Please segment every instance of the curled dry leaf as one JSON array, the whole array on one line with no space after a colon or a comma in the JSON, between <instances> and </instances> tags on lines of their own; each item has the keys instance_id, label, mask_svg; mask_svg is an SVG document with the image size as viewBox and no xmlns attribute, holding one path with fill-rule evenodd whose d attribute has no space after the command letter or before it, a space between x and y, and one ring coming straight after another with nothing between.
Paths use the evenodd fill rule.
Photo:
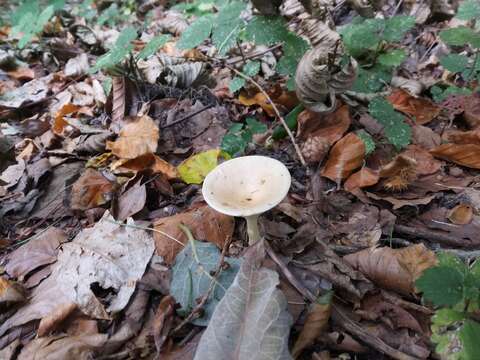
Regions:
<instances>
[{"instance_id":1,"label":"curled dry leaf","mask_svg":"<svg viewBox=\"0 0 480 360\"><path fill-rule=\"evenodd\" d=\"M330 152L327 162L321 173L321 175L328 178L333 181L338 182L346 178L354 171L361 166L362 166L365 155L365 144L355 133L350 133L336 143Z\"/></svg>"},{"instance_id":2,"label":"curled dry leaf","mask_svg":"<svg viewBox=\"0 0 480 360\"><path fill-rule=\"evenodd\" d=\"M108 141L106 147L107 149L112 151L113 154L122 159L134 159L140 156L150 153L154 153L157 149L159 137L159 128L149 116L145 115L144 116L136 117L133 121L126 124L121 130L119 134L119 138L114 142Z\"/></svg>"},{"instance_id":3,"label":"curled dry leaf","mask_svg":"<svg viewBox=\"0 0 480 360\"><path fill-rule=\"evenodd\" d=\"M476 169L480 169L480 157L477 155L480 154L480 144L454 144L450 143L448 144L443 144L430 151L431 154L436 157L445 160L450 161L463 166Z\"/></svg>"},{"instance_id":4,"label":"curled dry leaf","mask_svg":"<svg viewBox=\"0 0 480 360\"><path fill-rule=\"evenodd\" d=\"M293 358L296 359L300 356L303 350L314 344L317 339L323 334L327 327L331 311L331 293L328 293L316 303L312 304L305 320L305 323L299 336L296 341L292 351Z\"/></svg>"},{"instance_id":5,"label":"curled dry leaf","mask_svg":"<svg viewBox=\"0 0 480 360\"><path fill-rule=\"evenodd\" d=\"M113 184L99 172L89 167L73 185L71 194L70 207L75 210L85 210L101 206L107 203L113 189Z\"/></svg>"},{"instance_id":6,"label":"curled dry leaf","mask_svg":"<svg viewBox=\"0 0 480 360\"><path fill-rule=\"evenodd\" d=\"M431 121L439 115L441 111L441 108L430 101L426 99L418 98L412 96L406 91L402 89L395 89L387 98L389 102L393 105L395 109L413 117L418 125L422 125Z\"/></svg>"},{"instance_id":7,"label":"curled dry leaf","mask_svg":"<svg viewBox=\"0 0 480 360\"><path fill-rule=\"evenodd\" d=\"M274 117L276 114L270 102L263 93L259 92L254 95L253 97L249 97L244 93L242 92L239 97L239 101L242 105L247 106L259 105L270 117Z\"/></svg>"},{"instance_id":8,"label":"curled dry leaf","mask_svg":"<svg viewBox=\"0 0 480 360\"><path fill-rule=\"evenodd\" d=\"M168 264L172 264L177 254L182 250L188 239L184 233L178 226L182 224L189 228L196 239L209 241L215 244L220 248L222 248L227 239L232 236L234 228L234 218L219 213L207 206L203 206L176 215L159 219L154 224L155 231L154 236L157 254L163 257L164 261Z\"/></svg>"},{"instance_id":9,"label":"curled dry leaf","mask_svg":"<svg viewBox=\"0 0 480 360\"><path fill-rule=\"evenodd\" d=\"M416 145L409 145L406 150L401 154L404 156L416 160L416 173L419 175L430 175L435 173L441 169L442 163L434 158L430 153L421 147Z\"/></svg>"},{"instance_id":10,"label":"curled dry leaf","mask_svg":"<svg viewBox=\"0 0 480 360\"><path fill-rule=\"evenodd\" d=\"M156 174L160 173L166 176L167 179L176 179L179 175L176 167L175 167L155 154L149 153L138 157L134 159L121 159L111 164L111 169L114 171L122 171L129 170L137 172L144 171L150 171Z\"/></svg>"},{"instance_id":11,"label":"curled dry leaf","mask_svg":"<svg viewBox=\"0 0 480 360\"><path fill-rule=\"evenodd\" d=\"M378 183L380 178L378 172L374 171L371 169L364 167L362 169L355 173L350 176L347 180L344 185L345 190L350 192L356 189L372 186Z\"/></svg>"},{"instance_id":12,"label":"curled dry leaf","mask_svg":"<svg viewBox=\"0 0 480 360\"><path fill-rule=\"evenodd\" d=\"M288 348L288 340L292 319L287 309L287 301L283 293L277 287L279 283L279 277L276 272L261 266L265 256L264 241L260 240L247 251L239 271L234 281L216 307L208 326L201 339L195 356L195 360L212 359L270 359L287 360L291 358Z\"/></svg>"},{"instance_id":13,"label":"curled dry leaf","mask_svg":"<svg viewBox=\"0 0 480 360\"><path fill-rule=\"evenodd\" d=\"M64 129L68 124L68 122L63 118L66 116L74 113L78 111L80 108L79 106L69 103L67 104L66 104L56 113L54 122L52 127L52 131L57 135L61 135L62 134Z\"/></svg>"},{"instance_id":14,"label":"curled dry leaf","mask_svg":"<svg viewBox=\"0 0 480 360\"><path fill-rule=\"evenodd\" d=\"M419 244L400 249L394 249L387 247L363 250L359 252L345 256L343 259L356 269L361 272L368 278L379 286L386 289L393 290L408 295L415 292L414 284L416 280L422 274L424 270L435 265L437 261L434 253L426 248L423 244Z\"/></svg>"},{"instance_id":15,"label":"curled dry leaf","mask_svg":"<svg viewBox=\"0 0 480 360\"><path fill-rule=\"evenodd\" d=\"M465 204L459 204L449 211L448 216L447 216L451 223L458 225L466 225L472 222L473 216L473 210L472 206Z\"/></svg>"},{"instance_id":16,"label":"curled dry leaf","mask_svg":"<svg viewBox=\"0 0 480 360\"><path fill-rule=\"evenodd\" d=\"M400 154L393 160L389 163L380 169L380 177L385 179L383 185L385 189L392 191L400 191L404 190L416 179L418 175L417 170L417 164L416 160L406 155Z\"/></svg>"}]
</instances>

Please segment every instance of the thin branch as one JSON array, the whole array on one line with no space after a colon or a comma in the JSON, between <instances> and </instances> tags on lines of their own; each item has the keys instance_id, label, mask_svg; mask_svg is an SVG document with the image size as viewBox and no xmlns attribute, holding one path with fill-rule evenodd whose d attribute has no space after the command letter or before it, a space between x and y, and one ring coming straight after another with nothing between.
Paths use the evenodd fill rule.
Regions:
<instances>
[{"instance_id":1,"label":"thin branch","mask_svg":"<svg viewBox=\"0 0 480 360\"><path fill-rule=\"evenodd\" d=\"M161 129L169 128L170 127L176 125L193 117L215 106L212 104L210 104L194 112L183 117L178 120L174 121L173 122L163 126L161 126Z\"/></svg>"},{"instance_id":2,"label":"thin branch","mask_svg":"<svg viewBox=\"0 0 480 360\"><path fill-rule=\"evenodd\" d=\"M224 66L231 70L236 74L252 84L262 93L269 102L278 118L285 129L294 147L298 157L302 165L306 167L307 165L293 134L287 124L285 120L280 113L276 105L271 98L259 83L249 76L226 64Z\"/></svg>"}]
</instances>

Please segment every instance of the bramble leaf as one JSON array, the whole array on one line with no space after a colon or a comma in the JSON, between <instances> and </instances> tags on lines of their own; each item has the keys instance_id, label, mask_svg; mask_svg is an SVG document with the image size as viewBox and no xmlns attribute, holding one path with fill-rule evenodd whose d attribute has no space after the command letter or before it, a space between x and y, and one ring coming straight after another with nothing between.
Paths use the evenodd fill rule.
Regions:
<instances>
[{"instance_id":1,"label":"bramble leaf","mask_svg":"<svg viewBox=\"0 0 480 360\"><path fill-rule=\"evenodd\" d=\"M366 131L362 129L355 134L364 142L365 146L365 155L367 156L372 153L375 149L376 147L375 142L371 135L366 132Z\"/></svg>"},{"instance_id":2,"label":"bramble leaf","mask_svg":"<svg viewBox=\"0 0 480 360\"><path fill-rule=\"evenodd\" d=\"M246 75L251 77L255 76L259 73L261 64L260 63L259 61L248 61L244 66L242 72Z\"/></svg>"},{"instance_id":3,"label":"bramble leaf","mask_svg":"<svg viewBox=\"0 0 480 360\"><path fill-rule=\"evenodd\" d=\"M139 60L140 59L145 59L152 55L156 53L158 49L162 47L171 39L171 35L158 35L148 42L148 43L138 55Z\"/></svg>"},{"instance_id":4,"label":"bramble leaf","mask_svg":"<svg viewBox=\"0 0 480 360\"><path fill-rule=\"evenodd\" d=\"M213 23L212 17L207 15L199 18L190 25L182 34L179 40L176 45L178 49L182 50L186 50L191 49L199 45L204 41L209 38L212 31Z\"/></svg>"},{"instance_id":5,"label":"bramble leaf","mask_svg":"<svg viewBox=\"0 0 480 360\"><path fill-rule=\"evenodd\" d=\"M401 15L397 16L394 16L385 20L385 28L382 35L382 39L388 42L397 42L401 41L404 36L415 24L415 18L411 16L406 16Z\"/></svg>"},{"instance_id":6,"label":"bramble leaf","mask_svg":"<svg viewBox=\"0 0 480 360\"><path fill-rule=\"evenodd\" d=\"M460 3L456 17L457 18L461 20L465 20L467 21L480 18L480 2L477 0L465 0Z\"/></svg>"},{"instance_id":7,"label":"bramble leaf","mask_svg":"<svg viewBox=\"0 0 480 360\"><path fill-rule=\"evenodd\" d=\"M233 93L243 88L246 82L245 79L244 79L240 77L236 77L232 79L229 85L229 90Z\"/></svg>"},{"instance_id":8,"label":"bramble leaf","mask_svg":"<svg viewBox=\"0 0 480 360\"><path fill-rule=\"evenodd\" d=\"M463 276L457 269L447 266L436 266L426 270L416 282L416 287L423 292L423 297L437 306L453 306L463 300Z\"/></svg>"},{"instance_id":9,"label":"bramble leaf","mask_svg":"<svg viewBox=\"0 0 480 360\"><path fill-rule=\"evenodd\" d=\"M261 134L267 131L268 129L266 125L260 122L254 118L247 118L246 121L248 129L254 134Z\"/></svg>"},{"instance_id":10,"label":"bramble leaf","mask_svg":"<svg viewBox=\"0 0 480 360\"><path fill-rule=\"evenodd\" d=\"M470 28L463 26L458 27L444 30L440 31L440 38L448 45L458 46L462 46L468 43L475 47L480 47L480 34L476 33Z\"/></svg>"},{"instance_id":11,"label":"bramble leaf","mask_svg":"<svg viewBox=\"0 0 480 360\"><path fill-rule=\"evenodd\" d=\"M468 62L469 60L467 56L458 54L450 54L443 56L439 59L442 66L449 71L454 72L454 73L461 72L467 68L468 66Z\"/></svg>"},{"instance_id":12,"label":"bramble leaf","mask_svg":"<svg viewBox=\"0 0 480 360\"><path fill-rule=\"evenodd\" d=\"M246 40L251 41L258 45L272 45L276 43L286 41L289 32L286 28L284 18L278 17L254 16L245 29L245 36Z\"/></svg>"},{"instance_id":13,"label":"bramble leaf","mask_svg":"<svg viewBox=\"0 0 480 360\"><path fill-rule=\"evenodd\" d=\"M378 62L382 65L388 67L395 67L400 65L404 61L407 56L405 50L401 49L394 49L387 53L381 54L378 58Z\"/></svg>"}]
</instances>

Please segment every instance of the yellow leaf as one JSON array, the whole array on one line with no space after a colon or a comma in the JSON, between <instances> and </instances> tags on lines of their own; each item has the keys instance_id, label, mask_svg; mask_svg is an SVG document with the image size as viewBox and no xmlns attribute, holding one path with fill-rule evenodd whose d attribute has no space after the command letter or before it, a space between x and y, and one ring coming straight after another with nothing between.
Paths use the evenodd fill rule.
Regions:
<instances>
[{"instance_id":1,"label":"yellow leaf","mask_svg":"<svg viewBox=\"0 0 480 360\"><path fill-rule=\"evenodd\" d=\"M177 168L181 178L185 183L190 184L201 184L210 171L212 171L218 164L218 160L220 156L228 160L229 156L219 149L213 149L192 156L180 164Z\"/></svg>"}]
</instances>

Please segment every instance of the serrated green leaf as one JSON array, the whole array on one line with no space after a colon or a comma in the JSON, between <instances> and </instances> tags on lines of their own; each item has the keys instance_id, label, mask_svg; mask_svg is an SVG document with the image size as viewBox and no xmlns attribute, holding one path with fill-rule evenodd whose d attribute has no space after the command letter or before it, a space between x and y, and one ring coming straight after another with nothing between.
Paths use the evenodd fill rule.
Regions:
<instances>
[{"instance_id":1,"label":"serrated green leaf","mask_svg":"<svg viewBox=\"0 0 480 360\"><path fill-rule=\"evenodd\" d=\"M242 137L237 134L229 133L228 133L223 137L221 145L221 149L232 156L235 156L243 154L248 144L249 143L242 138Z\"/></svg>"},{"instance_id":2,"label":"serrated green leaf","mask_svg":"<svg viewBox=\"0 0 480 360\"><path fill-rule=\"evenodd\" d=\"M471 89L465 88L461 88L454 86L450 86L445 89L440 88L442 87L437 86L433 86L430 90L430 92L432 95L433 100L438 103L443 101L447 99L450 95L471 95L472 93Z\"/></svg>"},{"instance_id":3,"label":"serrated green leaf","mask_svg":"<svg viewBox=\"0 0 480 360\"><path fill-rule=\"evenodd\" d=\"M437 306L453 306L463 300L463 276L457 269L446 266L437 266L425 270L421 277L416 282L416 287L423 293L423 297Z\"/></svg>"},{"instance_id":4,"label":"serrated green leaf","mask_svg":"<svg viewBox=\"0 0 480 360\"><path fill-rule=\"evenodd\" d=\"M375 142L371 135L369 134L364 130L361 130L356 133L359 138L364 142L365 146L365 155L367 156L372 153L375 149L376 147Z\"/></svg>"},{"instance_id":5,"label":"serrated green leaf","mask_svg":"<svg viewBox=\"0 0 480 360\"><path fill-rule=\"evenodd\" d=\"M229 90L233 93L241 89L245 86L246 82L244 78L238 77L236 77L232 79L229 85Z\"/></svg>"},{"instance_id":6,"label":"serrated green leaf","mask_svg":"<svg viewBox=\"0 0 480 360\"><path fill-rule=\"evenodd\" d=\"M244 66L242 70L243 73L248 76L253 77L257 75L259 73L261 64L260 63L259 61L248 61Z\"/></svg>"},{"instance_id":7,"label":"serrated green leaf","mask_svg":"<svg viewBox=\"0 0 480 360\"><path fill-rule=\"evenodd\" d=\"M480 323L470 320L466 320L460 331L459 336L463 346L462 355L461 360L477 360L480 355Z\"/></svg>"},{"instance_id":8,"label":"serrated green leaf","mask_svg":"<svg viewBox=\"0 0 480 360\"><path fill-rule=\"evenodd\" d=\"M216 23L219 24L223 24L228 23L239 18L241 14L246 8L246 3L239 1L233 1L223 6L222 6L217 16Z\"/></svg>"},{"instance_id":9,"label":"serrated green leaf","mask_svg":"<svg viewBox=\"0 0 480 360\"><path fill-rule=\"evenodd\" d=\"M373 49L377 47L381 39L380 34L385 25L384 19L368 19L359 24L352 23L344 27L340 32L346 48L350 55L356 57L360 56L370 49Z\"/></svg>"},{"instance_id":10,"label":"serrated green leaf","mask_svg":"<svg viewBox=\"0 0 480 360\"><path fill-rule=\"evenodd\" d=\"M461 46L465 45L469 43L476 47L480 47L480 34L476 33L470 28L463 26L444 30L440 31L440 37L446 44L456 46Z\"/></svg>"},{"instance_id":11,"label":"serrated green leaf","mask_svg":"<svg viewBox=\"0 0 480 360\"><path fill-rule=\"evenodd\" d=\"M401 49L395 49L391 51L390 52L379 55L378 60L379 63L384 66L389 67L395 67L400 65L404 61L407 56L405 50Z\"/></svg>"},{"instance_id":12,"label":"serrated green leaf","mask_svg":"<svg viewBox=\"0 0 480 360\"><path fill-rule=\"evenodd\" d=\"M432 318L432 327L436 329L442 327L451 325L456 322L461 321L465 319L465 314L459 311L454 310L449 308L443 308L445 309L440 309L435 312L435 314Z\"/></svg>"},{"instance_id":13,"label":"serrated green leaf","mask_svg":"<svg viewBox=\"0 0 480 360\"><path fill-rule=\"evenodd\" d=\"M158 49L162 47L171 39L171 35L158 35L148 42L148 43L137 56L140 59L145 59L156 53Z\"/></svg>"},{"instance_id":14,"label":"serrated green leaf","mask_svg":"<svg viewBox=\"0 0 480 360\"><path fill-rule=\"evenodd\" d=\"M455 269L463 275L463 276L469 272L469 270L467 266L461 259L456 256L446 252L441 252L437 254L438 263L441 266L449 267Z\"/></svg>"},{"instance_id":15,"label":"serrated green leaf","mask_svg":"<svg viewBox=\"0 0 480 360\"><path fill-rule=\"evenodd\" d=\"M458 54L449 54L444 56L440 57L440 63L443 67L449 71L454 72L454 73L461 72L467 68L468 66L469 59L467 56Z\"/></svg>"},{"instance_id":16,"label":"serrated green leaf","mask_svg":"<svg viewBox=\"0 0 480 360\"><path fill-rule=\"evenodd\" d=\"M193 309L197 305L196 300L205 295L214 281L214 289L203 308L204 312L203 316L192 321L192 323L198 326L207 326L216 306L232 283L240 267L241 263L239 259L226 257L225 260L229 265L227 269L223 270L217 279L213 279L210 273L216 271L220 262L221 254L218 248L213 244L192 240L177 256L172 271L171 294L182 307L177 311L183 316L188 315Z\"/></svg>"},{"instance_id":17,"label":"serrated green leaf","mask_svg":"<svg viewBox=\"0 0 480 360\"><path fill-rule=\"evenodd\" d=\"M280 74L285 75L289 75L293 78L296 72L297 67L299 62L305 53L309 50L310 46L304 39L295 34L290 32L287 35L283 42L284 42L283 47L284 54L280 60L277 66L277 70Z\"/></svg>"},{"instance_id":18,"label":"serrated green leaf","mask_svg":"<svg viewBox=\"0 0 480 360\"><path fill-rule=\"evenodd\" d=\"M465 0L460 3L456 17L457 18L461 20L465 20L467 21L480 18L480 2L477 0Z\"/></svg>"},{"instance_id":19,"label":"serrated green leaf","mask_svg":"<svg viewBox=\"0 0 480 360\"><path fill-rule=\"evenodd\" d=\"M284 18L277 16L272 16L268 17L264 16L254 16L245 29L245 36L246 40L251 41L258 45L273 45L273 44L285 41L289 32L286 28Z\"/></svg>"},{"instance_id":20,"label":"serrated green leaf","mask_svg":"<svg viewBox=\"0 0 480 360\"><path fill-rule=\"evenodd\" d=\"M125 59L128 54L133 50L134 46L131 42L137 38L137 33L134 27L128 27L122 31L114 45L111 50L104 55L98 58L94 67L89 71L92 73L105 68L112 67L118 64Z\"/></svg>"},{"instance_id":21,"label":"serrated green leaf","mask_svg":"<svg viewBox=\"0 0 480 360\"><path fill-rule=\"evenodd\" d=\"M212 31L213 24L213 20L211 16L204 16L199 18L190 25L182 34L179 40L176 45L178 49L182 50L186 50L191 49L199 45L204 41L209 38Z\"/></svg>"},{"instance_id":22,"label":"serrated green leaf","mask_svg":"<svg viewBox=\"0 0 480 360\"><path fill-rule=\"evenodd\" d=\"M363 93L373 93L378 92L382 90L386 84L390 83L392 76L392 72L383 67L379 65L376 65L370 69L364 69L360 67L358 70L357 77L352 87L352 91Z\"/></svg>"},{"instance_id":23,"label":"serrated green leaf","mask_svg":"<svg viewBox=\"0 0 480 360\"><path fill-rule=\"evenodd\" d=\"M398 149L402 149L411 143L411 127L404 121L404 117L399 113L395 111L392 105L386 100L382 98L374 98L369 105L369 112L380 124L384 126L384 131L388 141Z\"/></svg>"},{"instance_id":24,"label":"serrated green leaf","mask_svg":"<svg viewBox=\"0 0 480 360\"><path fill-rule=\"evenodd\" d=\"M385 20L385 28L382 35L382 39L388 42L398 42L402 40L406 33L408 31L415 26L415 17L409 16L400 15L389 18Z\"/></svg>"},{"instance_id":25,"label":"serrated green leaf","mask_svg":"<svg viewBox=\"0 0 480 360\"><path fill-rule=\"evenodd\" d=\"M247 118L246 121L248 127L253 134L260 134L265 133L268 129L268 127L264 124L260 122L254 118Z\"/></svg>"},{"instance_id":26,"label":"serrated green leaf","mask_svg":"<svg viewBox=\"0 0 480 360\"><path fill-rule=\"evenodd\" d=\"M243 21L240 19L234 19L230 23L218 25L213 29L212 36L212 41L221 56L225 55L233 48L237 45L237 40L240 33L242 29Z\"/></svg>"}]
</instances>

